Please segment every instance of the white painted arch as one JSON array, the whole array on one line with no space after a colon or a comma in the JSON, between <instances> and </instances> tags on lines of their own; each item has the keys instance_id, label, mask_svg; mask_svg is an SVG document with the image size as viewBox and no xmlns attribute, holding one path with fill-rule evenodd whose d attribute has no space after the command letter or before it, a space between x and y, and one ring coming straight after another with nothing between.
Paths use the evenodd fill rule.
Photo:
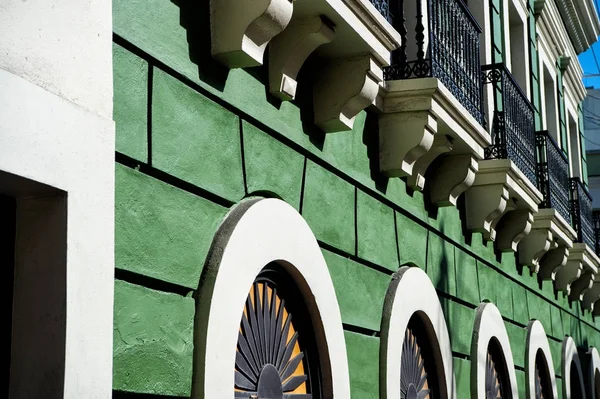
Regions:
<instances>
[{"instance_id":1,"label":"white painted arch","mask_svg":"<svg viewBox=\"0 0 600 399\"><path fill-rule=\"evenodd\" d=\"M543 326L541 322L537 320L533 320L528 324L527 331L526 366L526 380L527 378L526 394L528 399L535 399L535 384L536 380L535 369L535 363L538 350L542 353L550 376L550 380L553 398L558 399L558 394L554 366L548 340Z\"/></svg>"},{"instance_id":2,"label":"white painted arch","mask_svg":"<svg viewBox=\"0 0 600 399\"><path fill-rule=\"evenodd\" d=\"M476 314L471 349L471 379L472 377L471 392L473 398L486 398L485 383L486 363L489 345L491 340L495 338L499 344L504 357L510 386L511 398L518 398L517 382L514 362L509 340L501 314L495 305L491 303L483 303L478 306Z\"/></svg>"},{"instance_id":3,"label":"white painted arch","mask_svg":"<svg viewBox=\"0 0 600 399\"><path fill-rule=\"evenodd\" d=\"M572 397L571 388L570 373L572 364L575 364L581 388L581 392L586 393L583 378L583 373L576 346L574 340L568 336L563 340L562 349L562 368L561 366L563 383L563 399L579 399Z\"/></svg>"},{"instance_id":4,"label":"white painted arch","mask_svg":"<svg viewBox=\"0 0 600 399\"><path fill-rule=\"evenodd\" d=\"M430 333L436 340L430 343L435 353L437 349L442 361L437 373L440 378L441 398L456 399L456 386L454 378L453 361L449 335L443 311L434 287L426 273L418 267L411 267L403 266L393 277L387 292L384 306L381 331L380 361L381 395L382 399L400 399L401 356L404 336L410 320L413 315L418 314L427 326L431 327Z\"/></svg>"},{"instance_id":5,"label":"white painted arch","mask_svg":"<svg viewBox=\"0 0 600 399\"><path fill-rule=\"evenodd\" d=\"M589 353L590 357L589 362L589 372L588 376L589 380L590 396L591 399L599 399L596 394L596 382L595 378L596 372L600 373L600 355L598 351L595 347L591 347Z\"/></svg>"},{"instance_id":6,"label":"white painted arch","mask_svg":"<svg viewBox=\"0 0 600 399\"><path fill-rule=\"evenodd\" d=\"M345 342L339 306L329 272L321 251L311 230L303 218L293 207L278 199L254 199L241 202L229 213L215 236L203 273L196 304L194 371L192 393L192 398L233 398L235 358L240 320L249 290L261 270L271 262L278 262L294 280L303 296L315 329L323 381L324 397L341 398L350 398L349 374Z\"/></svg>"}]
</instances>

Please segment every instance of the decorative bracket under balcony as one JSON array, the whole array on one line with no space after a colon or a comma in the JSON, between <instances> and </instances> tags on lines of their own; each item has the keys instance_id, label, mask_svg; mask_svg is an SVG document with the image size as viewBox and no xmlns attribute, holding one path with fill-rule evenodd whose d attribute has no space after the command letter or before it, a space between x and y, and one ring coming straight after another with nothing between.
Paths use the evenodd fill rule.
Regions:
<instances>
[{"instance_id":1,"label":"decorative bracket under balcony","mask_svg":"<svg viewBox=\"0 0 600 399\"><path fill-rule=\"evenodd\" d=\"M483 157L483 149L490 144L490 136L475 118L457 101L446 87L436 77L404 80L386 81L382 102L383 113L379 116L379 150L380 170L386 175L392 177L407 177L407 183L413 189L421 191L424 187L428 169L439 156L441 161L435 163L434 169L443 173L428 173L431 178L430 185L432 201L439 206L456 204L456 198L470 186L474 179L474 174L477 169L477 161Z\"/></svg>"},{"instance_id":2,"label":"decorative bracket under balcony","mask_svg":"<svg viewBox=\"0 0 600 399\"><path fill-rule=\"evenodd\" d=\"M579 243L574 243L572 248L570 249L568 258L566 264L557 271L555 277L555 288L557 291L561 291L566 295L571 295L572 291L572 284L582 276L585 253L585 248Z\"/></svg>"},{"instance_id":3,"label":"decorative bracket under balcony","mask_svg":"<svg viewBox=\"0 0 600 399\"><path fill-rule=\"evenodd\" d=\"M593 282L592 286L584 294L582 300L582 305L583 309L591 311L596 308L595 304L600 300L600 276L596 275Z\"/></svg>"},{"instance_id":4,"label":"decorative bracket under balcony","mask_svg":"<svg viewBox=\"0 0 600 399\"><path fill-rule=\"evenodd\" d=\"M270 92L285 102L295 98L297 83L296 78L301 67L312 52L322 45L331 42L335 35L333 23L325 17L317 15L300 19L294 19L284 31L272 40L269 49L269 80Z\"/></svg>"},{"instance_id":5,"label":"decorative bracket under balcony","mask_svg":"<svg viewBox=\"0 0 600 399\"><path fill-rule=\"evenodd\" d=\"M572 280L569 291L569 301L583 301L596 280L600 265L600 260L590 247L582 243L575 243L571 252L572 254L569 258L569 263L573 257L573 263L578 262L580 269L580 276ZM593 296L594 292L592 291L587 297L588 305L591 305L591 295ZM573 267L577 267L576 263Z\"/></svg>"},{"instance_id":6,"label":"decorative bracket under balcony","mask_svg":"<svg viewBox=\"0 0 600 399\"><path fill-rule=\"evenodd\" d=\"M531 232L519 243L518 250L519 263L528 266L532 272L539 273L541 278L545 280L554 280L558 271L561 267L565 266L569 255L569 250L573 245L573 241L576 237L576 233L571 227L559 214L555 209L549 208L540 208L534 216Z\"/></svg>"},{"instance_id":7,"label":"decorative bracket under balcony","mask_svg":"<svg viewBox=\"0 0 600 399\"><path fill-rule=\"evenodd\" d=\"M383 70L369 54L348 58L332 60L324 65L315 84L314 91L314 106L315 124L325 132L334 132L352 130L356 115L373 103L374 104L383 80Z\"/></svg>"},{"instance_id":8,"label":"decorative bracket under balcony","mask_svg":"<svg viewBox=\"0 0 600 399\"><path fill-rule=\"evenodd\" d=\"M249 1L229 0L210 0L211 24L211 36L212 56L230 68L241 68L262 65L264 52L267 45L273 38L284 30L292 18L293 2L289 0L257 0Z\"/></svg>"},{"instance_id":9,"label":"decorative bracket under balcony","mask_svg":"<svg viewBox=\"0 0 600 399\"><path fill-rule=\"evenodd\" d=\"M538 205L542 199L542 195L517 167L512 161L504 159L479 161L479 170L475 177L475 180L470 190L466 192L466 203L467 225L468 230L482 233L485 239L495 241L497 248L501 251L516 251L518 243L530 232L533 222L533 214L538 211Z\"/></svg>"}]
</instances>

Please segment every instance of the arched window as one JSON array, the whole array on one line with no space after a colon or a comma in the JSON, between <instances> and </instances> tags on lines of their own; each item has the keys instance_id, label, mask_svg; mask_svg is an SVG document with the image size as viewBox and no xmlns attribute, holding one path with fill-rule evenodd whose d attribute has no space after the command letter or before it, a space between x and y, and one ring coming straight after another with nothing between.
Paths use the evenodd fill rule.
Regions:
<instances>
[{"instance_id":1,"label":"arched window","mask_svg":"<svg viewBox=\"0 0 600 399\"><path fill-rule=\"evenodd\" d=\"M195 355L192 397L227 399L240 398L306 399L333 398L350 398L349 370L340 310L329 271L314 235L303 218L293 207L278 199L254 199L244 201L232 209L218 230L202 273L196 304L194 344Z\"/></svg>"},{"instance_id":2,"label":"arched window","mask_svg":"<svg viewBox=\"0 0 600 399\"><path fill-rule=\"evenodd\" d=\"M434 287L425 272L417 267L408 267L404 266L394 275L386 296L382 321L380 354L382 383L382 399L423 399L456 398L451 346L443 311Z\"/></svg>"},{"instance_id":3,"label":"arched window","mask_svg":"<svg viewBox=\"0 0 600 399\"><path fill-rule=\"evenodd\" d=\"M519 399L516 376L512 354L508 337L502 316L496 306L491 303L482 303L477 309L473 334L473 339L471 355L472 363L471 373L472 377L471 394L472 398L499 399Z\"/></svg>"},{"instance_id":4,"label":"arched window","mask_svg":"<svg viewBox=\"0 0 600 399\"><path fill-rule=\"evenodd\" d=\"M249 291L243 311L238 339L235 366L235 385L234 389L236 398L248 398L255 394L257 398L316 399L321 397L320 373L312 323L302 300L302 296L289 276L277 264L273 263L263 270L256 279Z\"/></svg>"},{"instance_id":5,"label":"arched window","mask_svg":"<svg viewBox=\"0 0 600 399\"><path fill-rule=\"evenodd\" d=\"M554 372L554 366L547 336L541 322L537 320L532 320L527 327L527 347L525 368L527 381L526 391L527 391L526 399L558 399L558 394Z\"/></svg>"}]
</instances>

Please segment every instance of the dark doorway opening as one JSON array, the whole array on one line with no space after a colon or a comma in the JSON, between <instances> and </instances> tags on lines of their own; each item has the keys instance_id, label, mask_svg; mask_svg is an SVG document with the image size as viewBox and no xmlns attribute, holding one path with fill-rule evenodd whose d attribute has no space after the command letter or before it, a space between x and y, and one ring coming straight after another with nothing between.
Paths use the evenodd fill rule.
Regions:
<instances>
[{"instance_id":1,"label":"dark doorway opening","mask_svg":"<svg viewBox=\"0 0 600 399\"><path fill-rule=\"evenodd\" d=\"M3 271L1 280L2 291L6 293L3 305L5 316L2 318L9 321L3 327L5 333L2 335L9 338L5 343L6 348L3 362L5 373L3 377L5 394L8 398L8 393L10 378L11 350L12 342L13 301L14 279L15 253L16 217L16 200L8 196L0 195L0 264Z\"/></svg>"}]
</instances>

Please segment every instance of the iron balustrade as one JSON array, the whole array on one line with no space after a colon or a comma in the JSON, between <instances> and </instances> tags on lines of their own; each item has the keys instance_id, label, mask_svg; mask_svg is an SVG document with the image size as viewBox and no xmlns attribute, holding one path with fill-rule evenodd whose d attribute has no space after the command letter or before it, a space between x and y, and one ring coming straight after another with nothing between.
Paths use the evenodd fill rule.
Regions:
<instances>
[{"instance_id":1,"label":"iron balustrade","mask_svg":"<svg viewBox=\"0 0 600 399\"><path fill-rule=\"evenodd\" d=\"M597 255L600 255L600 211L596 210L592 213L593 228L594 232L595 244L595 251Z\"/></svg>"},{"instance_id":2,"label":"iron balustrade","mask_svg":"<svg viewBox=\"0 0 600 399\"><path fill-rule=\"evenodd\" d=\"M595 250L595 242L594 231L592 223L592 199L589 193L578 177L570 178L571 204L571 211L573 227L577 233L579 242L587 244L591 248Z\"/></svg>"},{"instance_id":3,"label":"iron balustrade","mask_svg":"<svg viewBox=\"0 0 600 399\"><path fill-rule=\"evenodd\" d=\"M391 23L392 23L392 16L390 12L390 0L374 0L370 0L371 3L383 17ZM393 2L396 0L391 0Z\"/></svg>"},{"instance_id":4,"label":"iron balustrade","mask_svg":"<svg viewBox=\"0 0 600 399\"><path fill-rule=\"evenodd\" d=\"M548 131L538 131L536 135L537 163L537 169L538 187L543 195L543 201L539 206L542 208L554 208L564 219L569 224L571 220L569 197L569 165L567 157L564 154Z\"/></svg>"},{"instance_id":5,"label":"iron balustrade","mask_svg":"<svg viewBox=\"0 0 600 399\"><path fill-rule=\"evenodd\" d=\"M493 84L494 113L492 123L492 145L484 150L486 159L509 159L516 165L533 184L537 186L536 165L536 139L534 119L534 108L510 72L502 62L483 66L484 84Z\"/></svg>"},{"instance_id":6,"label":"iron balustrade","mask_svg":"<svg viewBox=\"0 0 600 399\"><path fill-rule=\"evenodd\" d=\"M462 0L396 0L391 3L390 11L394 26L402 37L402 46L392 53L392 65L384 69L384 79L389 80L400 80L416 78L434 77L440 80L444 85L481 125L485 126L480 58L480 38L481 28ZM414 41L408 42L407 18L409 16L408 25L414 29ZM416 59L409 60L409 51L415 53ZM427 15L424 15L423 1L425 1Z\"/></svg>"}]
</instances>

